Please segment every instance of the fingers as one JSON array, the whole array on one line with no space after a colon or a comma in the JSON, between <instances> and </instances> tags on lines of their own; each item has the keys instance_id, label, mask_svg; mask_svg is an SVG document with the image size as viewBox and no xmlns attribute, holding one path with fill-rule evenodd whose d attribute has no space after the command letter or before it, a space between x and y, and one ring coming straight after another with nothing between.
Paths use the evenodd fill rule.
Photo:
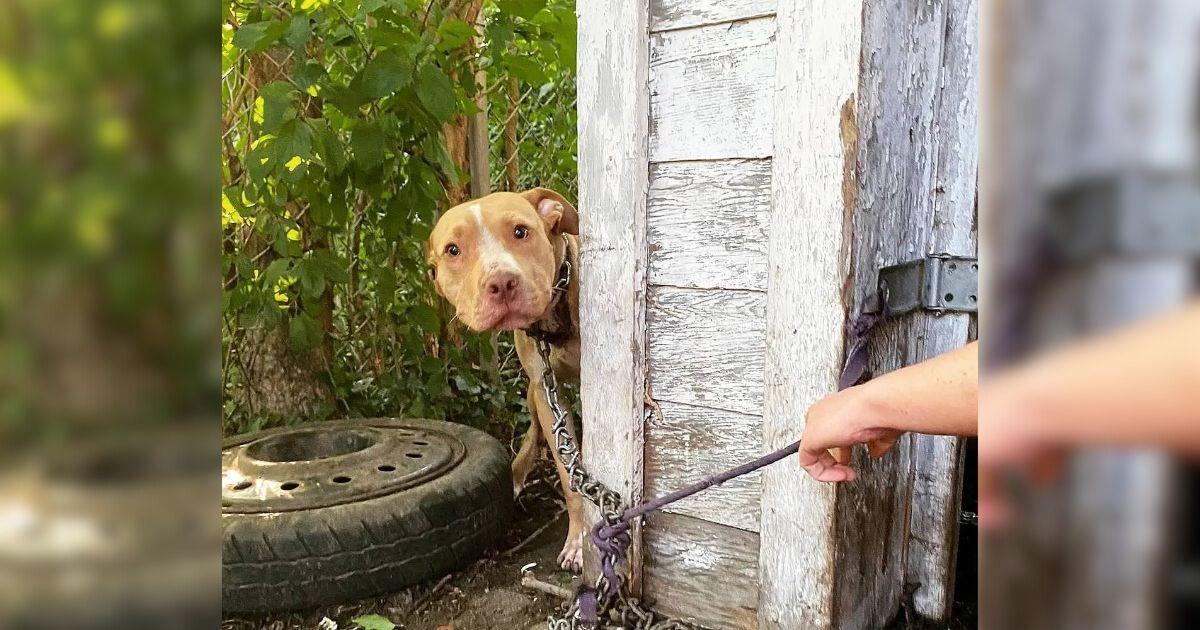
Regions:
<instances>
[{"instance_id":1,"label":"fingers","mask_svg":"<svg viewBox=\"0 0 1200 630\"><path fill-rule=\"evenodd\" d=\"M849 464L852 456L852 447L838 447L834 449L834 457L838 464L847 465Z\"/></svg>"},{"instance_id":2,"label":"fingers","mask_svg":"<svg viewBox=\"0 0 1200 630\"><path fill-rule=\"evenodd\" d=\"M819 449L815 452L801 448L800 453L800 464L815 480L825 482L834 482L853 481L856 475L854 470L847 465L839 463L829 451L824 449Z\"/></svg>"}]
</instances>

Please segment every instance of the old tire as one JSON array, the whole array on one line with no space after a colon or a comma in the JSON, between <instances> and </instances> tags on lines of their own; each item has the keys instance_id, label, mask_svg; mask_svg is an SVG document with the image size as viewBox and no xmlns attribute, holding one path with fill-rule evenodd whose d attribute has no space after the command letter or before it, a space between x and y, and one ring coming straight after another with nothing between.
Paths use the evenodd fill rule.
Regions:
<instances>
[{"instance_id":1,"label":"old tire","mask_svg":"<svg viewBox=\"0 0 1200 630\"><path fill-rule=\"evenodd\" d=\"M314 607L394 591L455 570L475 560L508 525L512 505L511 482L507 450L486 433L457 424L422 420L375 419L329 422L232 437L223 443L223 609L232 612L271 612Z\"/></svg>"}]
</instances>

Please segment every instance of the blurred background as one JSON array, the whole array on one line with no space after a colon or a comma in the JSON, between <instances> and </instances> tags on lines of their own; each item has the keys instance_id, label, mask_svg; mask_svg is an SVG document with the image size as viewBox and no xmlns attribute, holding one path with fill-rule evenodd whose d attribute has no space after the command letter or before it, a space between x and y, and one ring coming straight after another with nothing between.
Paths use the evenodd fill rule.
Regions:
<instances>
[{"instance_id":1,"label":"blurred background","mask_svg":"<svg viewBox=\"0 0 1200 630\"><path fill-rule=\"evenodd\" d=\"M980 561L980 625L990 628L1191 628L1200 622L1200 560L1196 514L1200 492L1191 458L1200 452L1200 312L1195 305L1200 258L1200 4L1191 0L998 0L984 3L983 136L981 211L986 298L980 338L984 356L980 448L983 536Z\"/></svg>"},{"instance_id":2,"label":"blurred background","mask_svg":"<svg viewBox=\"0 0 1200 630\"><path fill-rule=\"evenodd\" d=\"M574 9L566 0L297 0L275 3L0 0L0 627L217 627L220 623L216 466L221 435L314 419L386 415L456 418L511 440L523 408L517 380L520 368L504 338L461 334L426 284L422 242L441 207L491 190L546 185L575 198ZM1127 446L1082 432L1073 440L1006 418L988 422L987 383L1055 359L1076 346L1194 305L1200 264L1200 112L1200 4L1192 0L992 0L984 2L984 149L981 194L987 298L981 323L986 364L980 463L1001 476L1009 517L982 537L980 623L991 628L1187 628L1200 621L1200 478L1183 455L1197 452L1198 406L1168 418L1177 430ZM1164 365L1186 370L1200 354L1186 315L1165 324L1182 327L1160 361L1110 353L1107 365L1129 366L1129 380ZM1005 457L987 445L1039 440L1038 457ZM1133 413L1126 425L1149 423Z\"/></svg>"},{"instance_id":3,"label":"blurred background","mask_svg":"<svg viewBox=\"0 0 1200 630\"><path fill-rule=\"evenodd\" d=\"M217 627L221 624L217 470L221 435L338 417L397 416L455 419L511 440L524 405L523 387L510 387L521 373L509 339L465 334L430 290L422 245L441 208L487 191L546 185L575 198L575 3L562 0L293 0L242 3L4 0L0 5L0 441L0 627Z\"/></svg>"},{"instance_id":4,"label":"blurred background","mask_svg":"<svg viewBox=\"0 0 1200 630\"><path fill-rule=\"evenodd\" d=\"M212 209L218 204L216 139L219 103L213 81L219 62L214 30L220 7L199 2L49 2L13 0L0 5L0 627L214 627L219 593L217 490L212 474L218 462L219 384L218 287L214 280L219 244Z\"/></svg>"}]
</instances>

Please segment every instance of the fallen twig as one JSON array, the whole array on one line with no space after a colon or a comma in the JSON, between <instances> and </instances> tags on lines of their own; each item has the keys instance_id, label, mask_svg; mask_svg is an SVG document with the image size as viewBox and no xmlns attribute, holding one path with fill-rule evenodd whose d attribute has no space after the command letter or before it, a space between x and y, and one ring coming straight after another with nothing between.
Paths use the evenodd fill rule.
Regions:
<instances>
[{"instance_id":1,"label":"fallen twig","mask_svg":"<svg viewBox=\"0 0 1200 630\"><path fill-rule=\"evenodd\" d=\"M501 557L509 557L528 545L532 541L560 519L565 512L565 508L560 510L557 514L546 523L540 527L518 544L512 548L503 553Z\"/></svg>"},{"instance_id":2,"label":"fallen twig","mask_svg":"<svg viewBox=\"0 0 1200 630\"><path fill-rule=\"evenodd\" d=\"M563 587L541 581L528 574L522 577L521 586L535 590L566 600L572 599L574 595L571 590Z\"/></svg>"},{"instance_id":3,"label":"fallen twig","mask_svg":"<svg viewBox=\"0 0 1200 630\"><path fill-rule=\"evenodd\" d=\"M416 601L411 609L410 615L414 615L419 613L429 604L432 599L452 578L455 574L451 573L443 577L431 590L418 600Z\"/></svg>"}]
</instances>

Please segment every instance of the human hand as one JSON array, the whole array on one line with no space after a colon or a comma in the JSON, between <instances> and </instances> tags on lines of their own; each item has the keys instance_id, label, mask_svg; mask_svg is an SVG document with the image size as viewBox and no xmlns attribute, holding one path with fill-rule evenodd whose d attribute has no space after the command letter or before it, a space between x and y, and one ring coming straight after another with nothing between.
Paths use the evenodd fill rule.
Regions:
<instances>
[{"instance_id":1,"label":"human hand","mask_svg":"<svg viewBox=\"0 0 1200 630\"><path fill-rule=\"evenodd\" d=\"M866 444L871 457L881 457L892 448L904 431L887 427L885 406L870 401L870 389L860 386L830 394L808 409L799 453L800 465L816 480L826 482L853 481L856 472L849 465L852 447L858 444Z\"/></svg>"}]
</instances>

